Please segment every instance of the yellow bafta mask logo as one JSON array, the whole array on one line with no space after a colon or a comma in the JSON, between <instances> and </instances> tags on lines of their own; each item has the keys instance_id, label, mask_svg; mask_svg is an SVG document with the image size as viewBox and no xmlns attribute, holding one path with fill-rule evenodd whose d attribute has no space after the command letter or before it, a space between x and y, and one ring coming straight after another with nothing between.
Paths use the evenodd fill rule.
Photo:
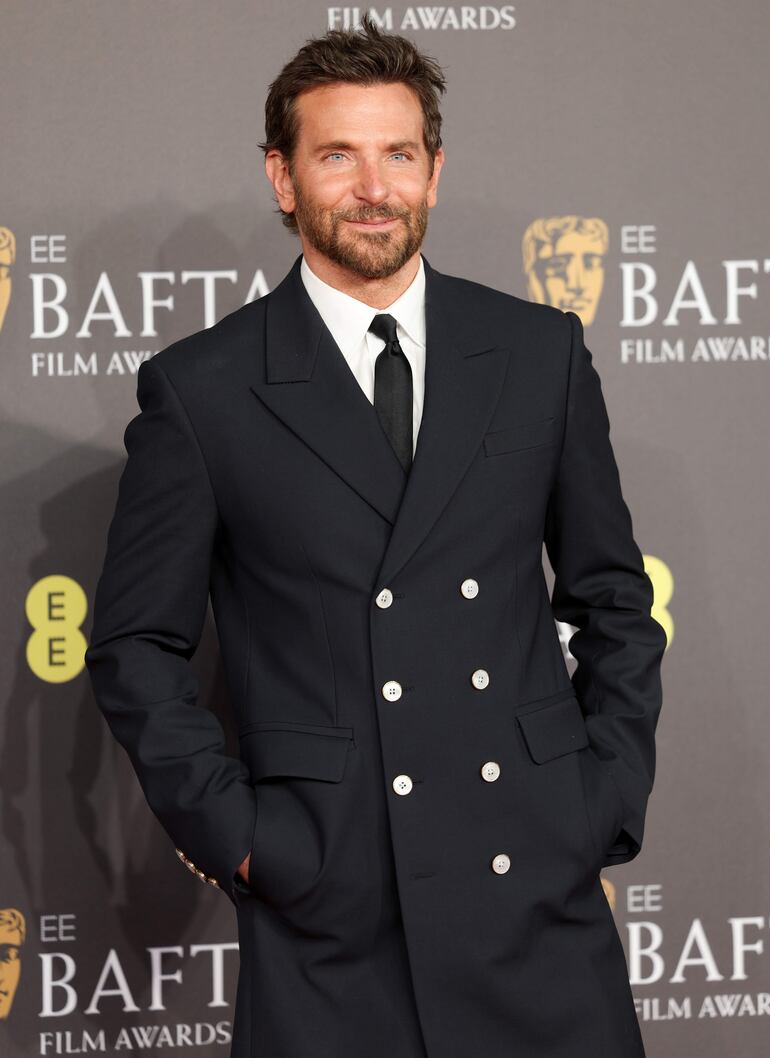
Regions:
<instances>
[{"instance_id":1,"label":"yellow bafta mask logo","mask_svg":"<svg viewBox=\"0 0 770 1058\"><path fill-rule=\"evenodd\" d=\"M19 982L21 966L20 953L26 934L25 916L18 910L13 908L0 908L0 1020L6 1019L10 1012Z\"/></svg>"},{"instance_id":2,"label":"yellow bafta mask logo","mask_svg":"<svg viewBox=\"0 0 770 1058\"><path fill-rule=\"evenodd\" d=\"M673 616L670 606L674 590L674 581L673 574L670 568L663 560L656 556L645 554L643 557L645 570L653 586L653 603L651 609L651 615L664 629L667 639L667 650L673 641L675 629Z\"/></svg>"},{"instance_id":3,"label":"yellow bafta mask logo","mask_svg":"<svg viewBox=\"0 0 770 1058\"><path fill-rule=\"evenodd\" d=\"M616 888L613 882L612 882L603 876L600 876L600 881L606 898L610 907L613 912L616 910L617 903Z\"/></svg>"},{"instance_id":4,"label":"yellow bafta mask logo","mask_svg":"<svg viewBox=\"0 0 770 1058\"><path fill-rule=\"evenodd\" d=\"M608 228L605 222L597 217L590 218L569 215L557 217L540 218L532 222L525 231L522 241L523 270L527 278L529 300L554 306L564 311L571 310L577 314L586 328L594 321L602 291L604 279L604 259L608 246Z\"/></svg>"},{"instance_id":5,"label":"yellow bafta mask logo","mask_svg":"<svg viewBox=\"0 0 770 1058\"><path fill-rule=\"evenodd\" d=\"M16 258L16 242L14 234L10 229L0 226L0 332L2 329L11 297L12 285L11 270Z\"/></svg>"}]
</instances>

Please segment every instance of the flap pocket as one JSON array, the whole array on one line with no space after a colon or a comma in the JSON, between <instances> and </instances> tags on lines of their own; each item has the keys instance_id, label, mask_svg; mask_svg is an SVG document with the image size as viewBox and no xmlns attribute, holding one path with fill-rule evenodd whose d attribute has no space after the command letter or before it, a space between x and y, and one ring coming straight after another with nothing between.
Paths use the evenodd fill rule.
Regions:
<instances>
[{"instance_id":1,"label":"flap pocket","mask_svg":"<svg viewBox=\"0 0 770 1058\"><path fill-rule=\"evenodd\" d=\"M555 438L554 416L543 419L519 424L502 429L489 432L484 436L484 449L487 456L534 447L553 442Z\"/></svg>"},{"instance_id":2,"label":"flap pocket","mask_svg":"<svg viewBox=\"0 0 770 1058\"><path fill-rule=\"evenodd\" d=\"M240 735L240 757L248 767L253 783L267 777L280 776L300 777L335 782L342 781L347 760L348 749L353 743L353 729L349 727L323 726L266 721L249 725Z\"/></svg>"},{"instance_id":3,"label":"flap pocket","mask_svg":"<svg viewBox=\"0 0 770 1058\"><path fill-rule=\"evenodd\" d=\"M589 742L583 715L577 698L574 692L566 692L566 696L545 705L540 705L527 712L517 714L517 719L523 733L529 751L535 763L541 763L587 746Z\"/></svg>"}]
</instances>

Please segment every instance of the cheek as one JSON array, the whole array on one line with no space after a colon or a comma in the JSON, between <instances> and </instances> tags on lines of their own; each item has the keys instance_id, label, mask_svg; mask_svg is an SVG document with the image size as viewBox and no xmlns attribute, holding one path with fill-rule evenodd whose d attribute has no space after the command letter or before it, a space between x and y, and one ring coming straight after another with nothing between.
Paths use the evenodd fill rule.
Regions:
<instances>
[{"instance_id":1,"label":"cheek","mask_svg":"<svg viewBox=\"0 0 770 1058\"><path fill-rule=\"evenodd\" d=\"M415 177L411 179L405 178L393 187L401 201L414 212L424 203L432 204L435 200L435 193L427 185L423 178Z\"/></svg>"},{"instance_id":2,"label":"cheek","mask_svg":"<svg viewBox=\"0 0 770 1058\"><path fill-rule=\"evenodd\" d=\"M423 171L401 169L391 172L391 185L394 190L410 201L418 201L424 198L427 192L427 182Z\"/></svg>"},{"instance_id":3,"label":"cheek","mask_svg":"<svg viewBox=\"0 0 770 1058\"><path fill-rule=\"evenodd\" d=\"M316 171L302 173L297 182L299 195L309 208L328 211L333 209L344 208L350 197L350 178L342 173L336 173Z\"/></svg>"}]
</instances>

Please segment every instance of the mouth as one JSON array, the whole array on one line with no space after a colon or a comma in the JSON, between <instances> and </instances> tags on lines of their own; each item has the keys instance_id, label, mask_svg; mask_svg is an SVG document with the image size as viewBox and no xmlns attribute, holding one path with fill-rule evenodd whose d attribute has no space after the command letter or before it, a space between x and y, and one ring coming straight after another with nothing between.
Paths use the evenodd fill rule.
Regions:
<instances>
[{"instance_id":1,"label":"mouth","mask_svg":"<svg viewBox=\"0 0 770 1058\"><path fill-rule=\"evenodd\" d=\"M361 230L383 230L388 228L397 223L399 218L383 218L370 221L359 222L357 221L348 221L348 223Z\"/></svg>"}]
</instances>

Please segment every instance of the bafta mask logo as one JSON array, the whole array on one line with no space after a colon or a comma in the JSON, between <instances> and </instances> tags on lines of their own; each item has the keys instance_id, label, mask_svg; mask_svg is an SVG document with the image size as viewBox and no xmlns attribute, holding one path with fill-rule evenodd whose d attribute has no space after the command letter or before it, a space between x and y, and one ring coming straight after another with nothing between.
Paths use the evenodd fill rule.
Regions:
<instances>
[{"instance_id":1,"label":"bafta mask logo","mask_svg":"<svg viewBox=\"0 0 770 1058\"><path fill-rule=\"evenodd\" d=\"M26 933L25 919L21 912L13 908L0 909L0 1020L6 1019L10 1012L19 981L21 967L20 954Z\"/></svg>"},{"instance_id":2,"label":"bafta mask logo","mask_svg":"<svg viewBox=\"0 0 770 1058\"><path fill-rule=\"evenodd\" d=\"M610 908L614 912L616 908L616 889L614 883L610 881L603 876L600 876L600 881Z\"/></svg>"},{"instance_id":3,"label":"bafta mask logo","mask_svg":"<svg viewBox=\"0 0 770 1058\"><path fill-rule=\"evenodd\" d=\"M603 286L604 276L604 259L608 246L608 227L599 217L587 218L571 215L558 217L539 218L529 225L522 239L523 270L527 278L529 300L552 305L564 311L571 310L577 314L586 328L594 321Z\"/></svg>"},{"instance_id":4,"label":"bafta mask logo","mask_svg":"<svg viewBox=\"0 0 770 1058\"><path fill-rule=\"evenodd\" d=\"M10 229L0 226L0 332L2 329L11 296L12 284L11 269L15 261L16 253L16 242L14 234Z\"/></svg>"}]
</instances>

